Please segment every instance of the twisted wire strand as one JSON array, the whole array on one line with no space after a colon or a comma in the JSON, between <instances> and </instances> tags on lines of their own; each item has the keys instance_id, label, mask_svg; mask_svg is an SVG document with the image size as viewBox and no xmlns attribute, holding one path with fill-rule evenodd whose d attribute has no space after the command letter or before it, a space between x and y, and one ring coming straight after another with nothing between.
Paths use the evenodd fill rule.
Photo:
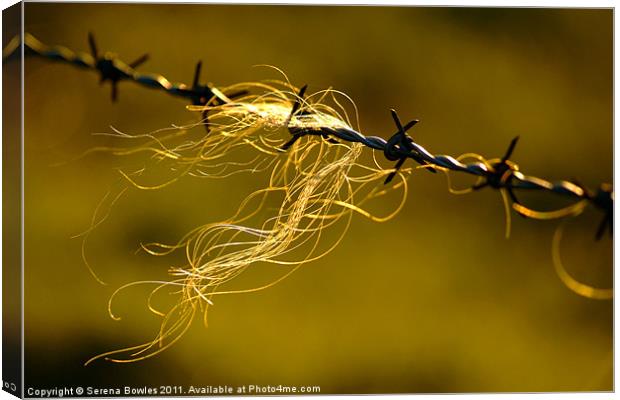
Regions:
<instances>
[{"instance_id":1,"label":"twisted wire strand","mask_svg":"<svg viewBox=\"0 0 620 400\"><path fill-rule=\"evenodd\" d=\"M193 84L192 86L182 83L172 82L162 75L150 73L140 73L135 69L140 65L148 60L148 53L131 63L127 63L116 57L112 53L98 54L93 34L88 35L91 48L91 54L73 51L63 46L48 46L29 33L25 33L23 42L26 55L34 55L53 60L65 62L83 68L98 71L101 77L101 81L111 81L113 88L113 101L117 100L114 94L116 83L123 80L132 81L143 86L164 91L171 95L188 99L194 104L199 105L214 97L222 102L229 102L230 98L210 84L200 85L198 80L202 62L197 63ZM20 38L16 35L3 50L3 58L6 59L18 53L20 45Z\"/></svg>"},{"instance_id":2,"label":"twisted wire strand","mask_svg":"<svg viewBox=\"0 0 620 400\"><path fill-rule=\"evenodd\" d=\"M369 148L383 152L387 160L398 161L393 174L386 179L387 184L407 159L411 159L430 171L435 173L435 168L446 171L456 171L482 178L482 182L472 188L476 190L488 186L495 189L506 190L512 201L512 208L524 217L539 219L555 218L567 215L574 215L582 209L584 204L589 203L602 210L605 215L595 237L600 238L607 229L612 235L614 191L611 184L603 183L594 191L578 183L565 180L551 181L522 173L517 164L509 160L519 137L513 139L506 154L502 159L485 162L476 161L465 163L449 155L436 155L414 141L406 132L419 121L414 119L403 127L394 109L392 115L399 130L387 140L378 136L367 136L349 127L338 127L288 128L294 138L281 149L285 150L298 139L306 135L318 135L327 138L362 144ZM245 91L226 94L211 84L199 85L199 78L201 63L197 63L193 84L173 83L161 74L141 73L134 69L148 59L147 53L132 63L125 63L109 52L99 56L93 35L89 34L90 53L76 52L62 46L50 46L43 43L29 33L25 33L23 43L26 55L36 55L47 59L60 61L99 72L101 81L112 81L112 101L117 99L116 83L123 80L131 81L143 86L161 90L171 95L187 99L194 105L224 104L231 103L233 98L245 94ZM531 210L520 203L514 193L514 189L544 191L570 197L578 202L573 206L566 208L565 212L542 212ZM20 37L16 35L3 50L3 56L5 60L18 53L21 44ZM299 110L300 104L296 103L290 115L304 112ZM302 100L306 87L302 87L298 97ZM208 108L204 107L203 118L206 122Z\"/></svg>"}]
</instances>

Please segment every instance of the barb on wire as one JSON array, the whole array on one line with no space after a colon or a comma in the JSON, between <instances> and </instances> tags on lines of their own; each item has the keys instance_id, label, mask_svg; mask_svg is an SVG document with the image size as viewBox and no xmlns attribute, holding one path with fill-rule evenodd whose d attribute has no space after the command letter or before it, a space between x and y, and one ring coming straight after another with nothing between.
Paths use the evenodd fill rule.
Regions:
<instances>
[{"instance_id":1,"label":"barb on wire","mask_svg":"<svg viewBox=\"0 0 620 400\"><path fill-rule=\"evenodd\" d=\"M310 129L299 127L294 127L290 126L291 119L295 116L307 115L308 113L304 110L299 111L300 107L301 107L304 95L307 89L307 85L304 85L299 91L290 113L285 124L293 137L279 149L284 152L291 147L297 140L306 135L317 135L321 137L325 140L331 143L339 143L334 139L329 137L327 133Z\"/></svg>"},{"instance_id":2,"label":"barb on wire","mask_svg":"<svg viewBox=\"0 0 620 400\"><path fill-rule=\"evenodd\" d=\"M394 177L407 159L406 156L396 154L394 151L397 145L410 153L412 159L422 166L431 165L426 161L417 153L412 145L413 141L412 138L407 135L406 131L419 122L417 119L409 122L406 129L402 126L401 122L395 110L391 109L391 113L392 117L399 131L391 137L388 141L384 150L384 154L387 159L391 161L398 160L393 172L385 179L385 184L389 183ZM428 171L435 173L436 171L433 167L429 167Z\"/></svg>"},{"instance_id":3,"label":"barb on wire","mask_svg":"<svg viewBox=\"0 0 620 400\"><path fill-rule=\"evenodd\" d=\"M518 166L509 160L514 150L519 139L517 135L511 142L504 156L499 161L492 164L493 170L489 175L485 177L486 179L480 183L473 186L472 190L479 190L490 185L493 188L498 189L505 187L511 198L514 203L520 204L515 195L511 183L512 178L514 177L514 173L518 171Z\"/></svg>"},{"instance_id":4,"label":"barb on wire","mask_svg":"<svg viewBox=\"0 0 620 400\"><path fill-rule=\"evenodd\" d=\"M594 191L580 184L564 180L552 182L536 177L523 174L516 163L510 160L519 138L515 136L502 158L485 163L481 162L464 163L449 155L434 155L412 139L407 132L420 121L414 119L403 125L395 110L390 111L398 131L387 140L377 136L366 136L348 127L315 127L311 129L290 127L291 117L304 115L303 97L307 88L306 84L298 93L287 122L292 137L280 150L285 151L306 135L315 135L331 142L339 140L360 143L369 148L382 152L387 160L396 162L394 169L386 178L385 184L389 184L408 158L431 172L438 170L461 172L479 177L481 181L471 188L477 190L487 187L507 192L512 202L512 208L521 216L537 219L557 218L579 213L587 203L603 211L604 217L596 233L599 240L607 229L611 236L613 228L613 207L614 195L612 186L604 182ZM100 73L100 82L110 81L112 86L112 101L118 98L117 83L124 80L131 81L143 86L161 90L171 95L187 99L194 105L221 105L233 102L233 99L248 93L244 91L225 94L211 84L200 85L201 62L197 62L191 87L182 83L172 83L162 75L140 73L135 69L149 59L147 53L130 63L125 63L111 53L100 54L93 35L89 34L90 53L75 52L61 46L47 46L30 34L25 33L23 43L26 55L37 55L48 59L61 61L80 67L94 70ZM515 190L539 190L569 197L578 202L562 210L548 212L534 211L522 205L515 194ZM6 59L17 53L21 40L16 36L4 50L2 56ZM206 107L203 116L208 131Z\"/></svg>"},{"instance_id":5,"label":"barb on wire","mask_svg":"<svg viewBox=\"0 0 620 400\"><path fill-rule=\"evenodd\" d=\"M124 68L116 63L114 58L107 54L101 56L98 51L94 35L92 32L89 32L88 39L91 52L91 55L95 61L95 68L100 72L100 83L102 84L107 81L110 81L111 87L111 99L113 102L117 102L118 90L118 83L119 81L131 78L131 70L133 70L148 60L149 56L148 54L144 54L134 61L134 62L127 64L129 68Z\"/></svg>"}]
</instances>

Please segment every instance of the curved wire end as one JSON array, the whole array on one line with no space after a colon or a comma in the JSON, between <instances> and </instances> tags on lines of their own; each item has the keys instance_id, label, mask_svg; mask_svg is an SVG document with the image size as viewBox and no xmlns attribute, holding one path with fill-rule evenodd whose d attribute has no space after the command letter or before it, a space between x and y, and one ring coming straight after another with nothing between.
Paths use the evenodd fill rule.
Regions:
<instances>
[{"instance_id":1,"label":"curved wire end","mask_svg":"<svg viewBox=\"0 0 620 400\"><path fill-rule=\"evenodd\" d=\"M613 299L613 288L597 288L580 282L570 275L562 263L560 253L560 246L563 230L563 225L560 225L555 231L552 244L552 255L554 268L558 276L565 286L578 295L591 299L600 300L608 300Z\"/></svg>"}]
</instances>

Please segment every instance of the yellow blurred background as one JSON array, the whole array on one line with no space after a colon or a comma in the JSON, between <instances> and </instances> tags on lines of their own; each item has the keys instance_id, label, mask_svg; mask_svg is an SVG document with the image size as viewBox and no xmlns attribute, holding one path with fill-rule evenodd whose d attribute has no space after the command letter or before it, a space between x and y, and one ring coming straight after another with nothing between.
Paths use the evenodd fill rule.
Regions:
<instances>
[{"instance_id":1,"label":"yellow blurred background","mask_svg":"<svg viewBox=\"0 0 620 400\"><path fill-rule=\"evenodd\" d=\"M135 134L198 120L182 100L126 82L120 83L118 104L110 101L109 87L100 87L95 72L31 57L25 63L25 357L26 387L73 385L108 387L127 385L320 385L323 393L382 393L612 390L612 302L584 299L569 291L555 274L551 257L551 238L558 223L513 218L512 237L504 239L504 213L499 192L485 190L464 196L450 195L444 176L418 172L409 177L411 192L402 213L383 225L356 215L343 243L325 258L307 265L280 284L258 293L219 297L210 312L208 329L198 320L178 343L157 357L134 364L83 363L95 354L151 340L161 321L146 310L146 288L126 291L117 304L121 322L107 316L107 299L123 283L164 274L175 258L158 258L135 252L142 241L173 242L195 226L229 217L244 197L268 179L266 175L242 175L229 180L186 179L161 191L130 191L115 207L108 221L91 236L88 252L94 268L109 286L95 282L81 259L80 240L70 238L88 227L93 211L126 164L124 159L101 153L75 159L89 148L113 143L113 139L92 135L117 129ZM388 110L395 107L403 118L422 120L411 132L415 140L434 153L455 155L473 151L489 157L501 156L514 135L522 135L513 157L525 173L552 179L576 179L591 187L612 180L612 10L187 5L26 3L25 29L45 43L87 52L87 32L94 31L101 51L111 50L128 62L147 51L152 58L139 70L160 73L173 81L191 82L195 62L203 60L203 79L221 85L278 77L271 71L252 66L265 63L282 68L297 87L307 83L311 92L332 86L350 95L359 107L362 133L387 137L395 131ZM601 214L593 209L568 222L562 249L567 269L584 282L605 288L612 284L612 240L593 241ZM523 195L533 205L546 210L563 203L551 195ZM260 272L240 278L245 287L265 281ZM389 210L395 202L375 205L378 212Z\"/></svg>"}]
</instances>

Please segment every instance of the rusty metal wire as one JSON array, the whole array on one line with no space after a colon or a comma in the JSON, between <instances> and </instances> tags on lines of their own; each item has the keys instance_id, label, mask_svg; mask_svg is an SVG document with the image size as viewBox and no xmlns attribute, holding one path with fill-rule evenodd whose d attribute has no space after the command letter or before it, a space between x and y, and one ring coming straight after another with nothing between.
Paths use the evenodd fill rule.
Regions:
<instances>
[{"instance_id":1,"label":"rusty metal wire","mask_svg":"<svg viewBox=\"0 0 620 400\"><path fill-rule=\"evenodd\" d=\"M606 231L613 235L613 210L614 192L611 184L603 183L596 190L592 190L578 183L564 180L552 182L541 178L526 175L521 172L518 165L509 160L518 141L518 137L512 140L504 156L492 164L480 162L463 163L451 156L433 154L412 139L407 133L419 120L413 120L403 125L395 111L391 111L397 130L388 140L377 136L366 136L350 128L333 128L329 127L308 129L289 128L292 138L281 150L285 150L301 137L308 135L317 135L329 140L338 140L361 143L367 147L382 152L387 160L397 162L393 171L387 178L385 184L389 183L408 158L432 172L436 172L436 168L469 174L481 178L481 182L472 188L477 190L487 187L500 190L504 190L508 193L515 211L525 217L534 217L534 213L522 205L515 194L515 190L539 190L569 197L578 202L590 203L603 212L604 217L596 233L596 238L600 239ZM100 54L93 35L89 33L89 44L91 53L76 52L61 46L48 46L26 32L23 41L25 55L34 55L71 64L80 67L97 71L102 82L110 81L112 88L112 102L118 99L118 81L131 81L140 85L164 91L171 95L187 99L194 105L224 104L247 92L224 93L211 84L202 85L199 81L201 68L200 61L196 66L192 86L181 83L172 83L162 75L141 73L135 70L149 58L147 53L130 63L125 63L110 53ZM17 54L21 44L20 38L15 36L3 51L3 56L5 60ZM291 116L298 112L301 104L298 100L291 111ZM306 86L299 93L298 98L303 98ZM203 116L208 131L206 110Z\"/></svg>"}]
</instances>

